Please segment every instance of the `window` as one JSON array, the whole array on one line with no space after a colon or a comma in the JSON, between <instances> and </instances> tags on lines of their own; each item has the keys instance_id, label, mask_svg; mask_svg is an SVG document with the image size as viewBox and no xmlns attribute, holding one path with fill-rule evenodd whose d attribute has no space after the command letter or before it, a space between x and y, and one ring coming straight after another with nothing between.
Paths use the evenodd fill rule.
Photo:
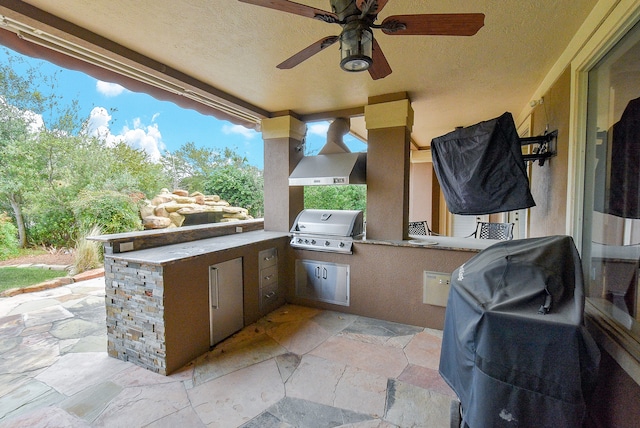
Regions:
<instances>
[{"instance_id":1,"label":"window","mask_svg":"<svg viewBox=\"0 0 640 428\"><path fill-rule=\"evenodd\" d=\"M589 300L619 328L626 329L636 341L627 345L639 352L640 345L637 341L640 336L640 274L640 97L640 24L636 24L588 73L587 123L583 225L582 230L582 257L585 275L585 284Z\"/></svg>"}]
</instances>

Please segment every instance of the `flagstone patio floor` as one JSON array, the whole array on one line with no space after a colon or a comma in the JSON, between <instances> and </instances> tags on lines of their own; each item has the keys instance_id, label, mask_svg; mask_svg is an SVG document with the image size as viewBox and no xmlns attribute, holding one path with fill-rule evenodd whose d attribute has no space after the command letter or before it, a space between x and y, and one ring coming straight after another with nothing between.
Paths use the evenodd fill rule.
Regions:
<instances>
[{"instance_id":1,"label":"flagstone patio floor","mask_svg":"<svg viewBox=\"0 0 640 428\"><path fill-rule=\"evenodd\" d=\"M0 426L23 427L193 427L300 428L345 427L372 428L409 427L449 427L449 406L456 396L437 373L442 332L433 330L341 313L291 305L284 306L226 340L207 353L170 376L163 376L107 356L105 319L104 278L96 278L48 290L0 299Z\"/></svg>"}]
</instances>

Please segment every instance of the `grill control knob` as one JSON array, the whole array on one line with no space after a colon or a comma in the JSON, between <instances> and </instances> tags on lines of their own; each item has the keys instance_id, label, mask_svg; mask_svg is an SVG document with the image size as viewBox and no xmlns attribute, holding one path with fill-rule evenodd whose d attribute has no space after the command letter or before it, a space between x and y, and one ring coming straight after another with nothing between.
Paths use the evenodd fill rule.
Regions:
<instances>
[{"instance_id":1,"label":"grill control knob","mask_svg":"<svg viewBox=\"0 0 640 428\"><path fill-rule=\"evenodd\" d=\"M305 244L309 244L309 240L307 239L304 240Z\"/></svg>"},{"instance_id":2,"label":"grill control knob","mask_svg":"<svg viewBox=\"0 0 640 428\"><path fill-rule=\"evenodd\" d=\"M324 245L327 246L331 245L330 244L330 242L329 241L325 241Z\"/></svg>"},{"instance_id":3,"label":"grill control knob","mask_svg":"<svg viewBox=\"0 0 640 428\"><path fill-rule=\"evenodd\" d=\"M340 247L344 247L345 245L345 243L344 242L340 242L339 245Z\"/></svg>"},{"instance_id":4,"label":"grill control knob","mask_svg":"<svg viewBox=\"0 0 640 428\"><path fill-rule=\"evenodd\" d=\"M298 238L297 241L297 243L301 244L303 242L302 238Z\"/></svg>"},{"instance_id":5,"label":"grill control knob","mask_svg":"<svg viewBox=\"0 0 640 428\"><path fill-rule=\"evenodd\" d=\"M316 242L313 238L311 241L312 246L313 245L317 244L316 243Z\"/></svg>"}]
</instances>

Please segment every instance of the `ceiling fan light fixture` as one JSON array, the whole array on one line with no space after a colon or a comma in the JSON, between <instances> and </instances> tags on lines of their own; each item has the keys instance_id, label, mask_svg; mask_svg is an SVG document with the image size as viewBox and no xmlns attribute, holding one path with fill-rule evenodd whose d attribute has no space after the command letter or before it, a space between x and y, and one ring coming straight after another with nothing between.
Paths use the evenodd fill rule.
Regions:
<instances>
[{"instance_id":1,"label":"ceiling fan light fixture","mask_svg":"<svg viewBox=\"0 0 640 428\"><path fill-rule=\"evenodd\" d=\"M340 45L341 57L340 66L343 70L351 72L358 72L367 70L372 65L373 35L370 29L365 26L359 21L353 21L346 24L340 37Z\"/></svg>"}]
</instances>

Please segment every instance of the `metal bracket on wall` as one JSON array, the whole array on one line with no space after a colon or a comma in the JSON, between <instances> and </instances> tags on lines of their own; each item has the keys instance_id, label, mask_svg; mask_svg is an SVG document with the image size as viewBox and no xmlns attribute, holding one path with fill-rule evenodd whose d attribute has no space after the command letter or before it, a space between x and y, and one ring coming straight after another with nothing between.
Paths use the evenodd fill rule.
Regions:
<instances>
[{"instance_id":1,"label":"metal bracket on wall","mask_svg":"<svg viewBox=\"0 0 640 428\"><path fill-rule=\"evenodd\" d=\"M556 130L546 133L540 136L520 138L520 142L521 146L536 144L538 145L533 148L533 154L522 155L525 162L533 162L538 161L540 166L543 166L547 159L548 159L558 154L556 148L558 131Z\"/></svg>"}]
</instances>

